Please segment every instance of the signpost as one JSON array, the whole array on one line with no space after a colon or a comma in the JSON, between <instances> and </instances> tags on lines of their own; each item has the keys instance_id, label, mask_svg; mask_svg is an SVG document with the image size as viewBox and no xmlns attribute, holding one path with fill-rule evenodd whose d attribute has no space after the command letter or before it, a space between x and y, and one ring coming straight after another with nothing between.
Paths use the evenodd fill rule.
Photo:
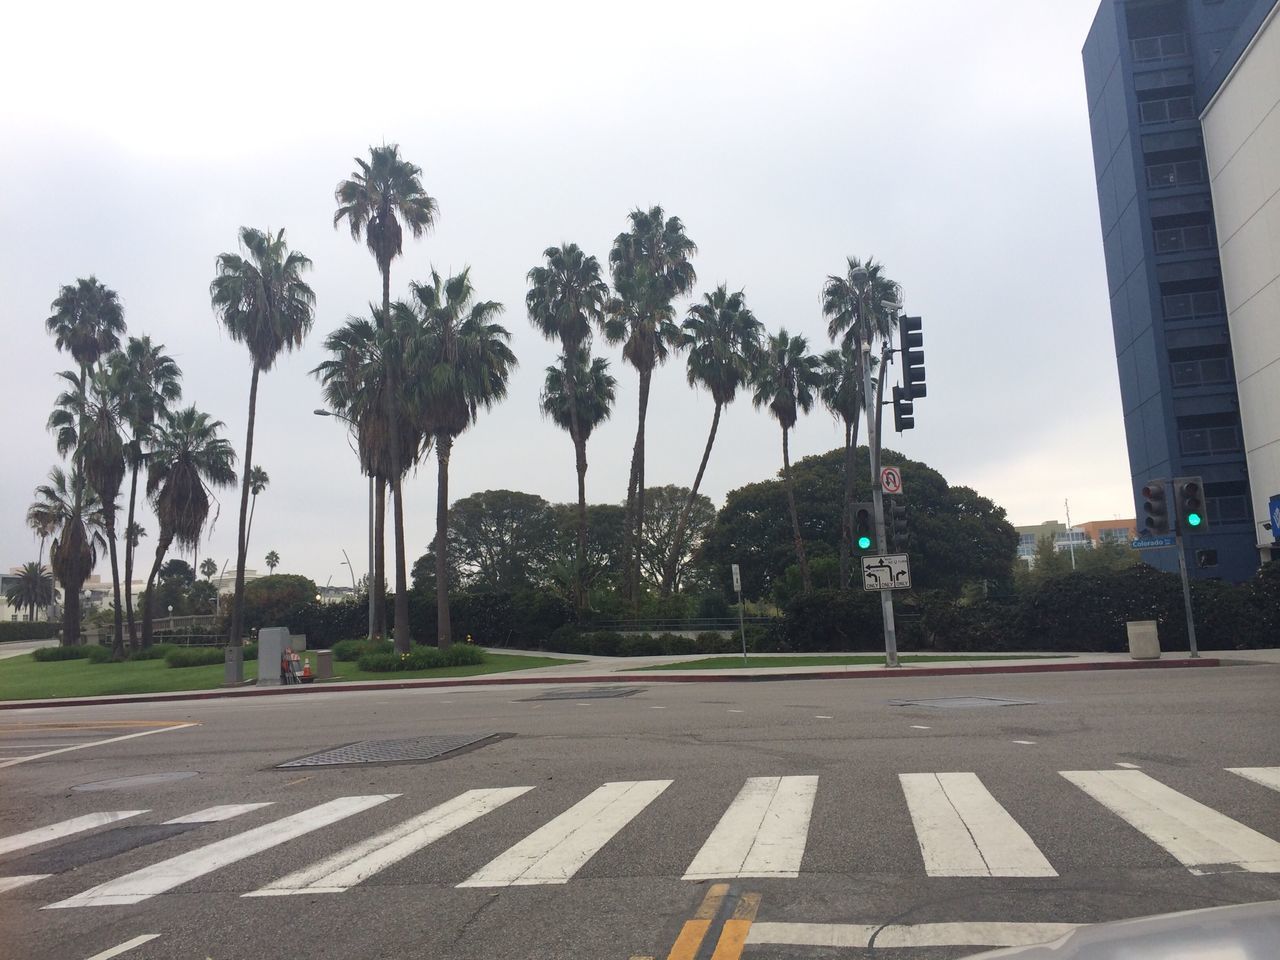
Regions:
<instances>
[{"instance_id":1,"label":"signpost","mask_svg":"<svg viewBox=\"0 0 1280 960\"><path fill-rule=\"evenodd\" d=\"M898 494L902 492L902 476L899 468L892 466L886 466L881 468L880 473L880 481L883 492L889 494Z\"/></svg>"},{"instance_id":2,"label":"signpost","mask_svg":"<svg viewBox=\"0 0 1280 960\"><path fill-rule=\"evenodd\" d=\"M911 583L908 554L887 554L878 556L865 556L861 558L864 591L881 591L903 589L910 589Z\"/></svg>"},{"instance_id":3,"label":"signpost","mask_svg":"<svg viewBox=\"0 0 1280 960\"><path fill-rule=\"evenodd\" d=\"M745 634L744 606L742 597L741 586L740 568L738 564L731 564L731 570L733 587L737 595L739 609L740 629L744 666L745 668L747 661L747 651Z\"/></svg>"}]
</instances>

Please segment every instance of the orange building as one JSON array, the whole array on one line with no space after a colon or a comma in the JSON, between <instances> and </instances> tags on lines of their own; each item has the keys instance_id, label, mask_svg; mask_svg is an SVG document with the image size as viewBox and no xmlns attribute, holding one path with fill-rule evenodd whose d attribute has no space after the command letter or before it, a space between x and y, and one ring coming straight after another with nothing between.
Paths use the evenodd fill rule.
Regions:
<instances>
[{"instance_id":1,"label":"orange building","mask_svg":"<svg viewBox=\"0 0 1280 960\"><path fill-rule=\"evenodd\" d=\"M1086 538L1096 545L1104 540L1116 540L1127 545L1131 540L1137 537L1137 530L1136 519L1115 519L1092 521L1076 524L1075 529L1084 531Z\"/></svg>"}]
</instances>

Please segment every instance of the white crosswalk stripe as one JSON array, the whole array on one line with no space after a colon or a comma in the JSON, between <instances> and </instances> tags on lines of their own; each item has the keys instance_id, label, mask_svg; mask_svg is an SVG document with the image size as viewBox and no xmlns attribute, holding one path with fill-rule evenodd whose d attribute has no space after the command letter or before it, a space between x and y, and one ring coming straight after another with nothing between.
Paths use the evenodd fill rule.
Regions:
<instances>
[{"instance_id":1,"label":"white crosswalk stripe","mask_svg":"<svg viewBox=\"0 0 1280 960\"><path fill-rule=\"evenodd\" d=\"M671 784L671 780L608 782L569 809L499 856L458 886L463 887L502 887L511 885L564 884L612 838Z\"/></svg>"},{"instance_id":2,"label":"white crosswalk stripe","mask_svg":"<svg viewBox=\"0 0 1280 960\"><path fill-rule=\"evenodd\" d=\"M260 889L243 895L250 897L329 893L340 893L534 788L530 787L472 790L330 857L288 875Z\"/></svg>"},{"instance_id":3,"label":"white crosswalk stripe","mask_svg":"<svg viewBox=\"0 0 1280 960\"><path fill-rule=\"evenodd\" d=\"M1280 767L1252 767L1250 768L1227 768L1227 771L1280 792Z\"/></svg>"},{"instance_id":4,"label":"white crosswalk stripe","mask_svg":"<svg viewBox=\"0 0 1280 960\"><path fill-rule=\"evenodd\" d=\"M1138 770L1105 770L1101 771L1063 771L1062 775L1166 850L1196 875L1238 871L1280 873L1280 844L1207 806L1184 795Z\"/></svg>"},{"instance_id":5,"label":"white crosswalk stripe","mask_svg":"<svg viewBox=\"0 0 1280 960\"><path fill-rule=\"evenodd\" d=\"M65 900L48 905L46 909L117 905L137 903L221 868L393 799L400 794L342 797L301 812L196 849L99 885Z\"/></svg>"},{"instance_id":6,"label":"white crosswalk stripe","mask_svg":"<svg viewBox=\"0 0 1280 960\"><path fill-rule=\"evenodd\" d=\"M926 871L930 876L953 877L1048 877L1058 875L1029 836L972 772L901 774L899 778L907 803Z\"/></svg>"},{"instance_id":7,"label":"white crosswalk stripe","mask_svg":"<svg viewBox=\"0 0 1280 960\"><path fill-rule=\"evenodd\" d=\"M145 809L94 813L73 818L50 825L6 837L0 839L0 855L40 844L140 815L149 812Z\"/></svg>"},{"instance_id":8,"label":"white crosswalk stripe","mask_svg":"<svg viewBox=\"0 0 1280 960\"><path fill-rule=\"evenodd\" d=\"M31 875L21 875L5 877L0 877L0 892L4 892L22 887L47 878L50 874L33 874Z\"/></svg>"},{"instance_id":9,"label":"white crosswalk stripe","mask_svg":"<svg viewBox=\"0 0 1280 960\"><path fill-rule=\"evenodd\" d=\"M272 805L273 801L253 803L217 805L194 813L165 821L166 825L181 824L193 824L217 822L222 822L252 811Z\"/></svg>"},{"instance_id":10,"label":"white crosswalk stripe","mask_svg":"<svg viewBox=\"0 0 1280 960\"><path fill-rule=\"evenodd\" d=\"M818 781L817 776L751 777L727 810L690 865L684 878L690 880L760 877L794 878L798 876L804 852Z\"/></svg>"}]
</instances>

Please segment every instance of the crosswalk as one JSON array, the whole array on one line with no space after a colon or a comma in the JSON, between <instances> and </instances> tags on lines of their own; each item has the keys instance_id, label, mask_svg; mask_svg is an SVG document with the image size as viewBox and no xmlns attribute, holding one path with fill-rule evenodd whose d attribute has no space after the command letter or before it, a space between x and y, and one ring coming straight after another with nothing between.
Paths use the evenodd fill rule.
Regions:
<instances>
[{"instance_id":1,"label":"crosswalk","mask_svg":"<svg viewBox=\"0 0 1280 960\"><path fill-rule=\"evenodd\" d=\"M176 816L140 830L192 829L242 818L273 818L117 876L42 906L49 910L137 904L250 858L264 857L306 835L318 859L240 894L245 897L340 894L415 856L433 882L471 888L566 884L628 827L633 842L645 829L653 831L688 803L690 795L671 790L673 779L605 782L553 815L539 813L534 786L475 788L423 810L414 809L413 797L396 794L343 796L278 816L263 812L284 802L225 803ZM1056 878L1058 869L1012 812L1024 800L1006 788L993 793L976 772L899 773L901 804L883 815L906 816L919 849L905 856L900 868L932 877ZM1061 771L1052 783L1096 803L1097 819L1113 816L1193 875L1233 872L1280 873L1280 842L1138 769ZM718 818L707 818L705 840L689 847L684 879L692 881L761 878L788 879L802 876L807 851L828 838L811 838L811 825L821 786L819 776L749 777ZM98 811L0 838L0 893L35 887L59 874L21 871L33 847L77 841L82 834L146 816L148 810ZM476 856L466 876L432 877L431 845L460 832L475 843ZM395 812L395 824L351 844L326 846L324 829L377 808ZM1226 768L1256 804L1276 799L1262 789L1280 792L1280 767ZM533 815L530 832L493 857L495 845L486 841L486 824L502 809L508 828L519 810ZM20 851L16 870L5 870L8 855Z\"/></svg>"}]
</instances>

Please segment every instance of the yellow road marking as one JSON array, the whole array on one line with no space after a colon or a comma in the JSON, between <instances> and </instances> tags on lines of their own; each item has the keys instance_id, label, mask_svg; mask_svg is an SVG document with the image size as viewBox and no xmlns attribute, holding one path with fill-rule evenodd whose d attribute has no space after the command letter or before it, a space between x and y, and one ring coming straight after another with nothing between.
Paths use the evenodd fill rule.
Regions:
<instances>
[{"instance_id":1,"label":"yellow road marking","mask_svg":"<svg viewBox=\"0 0 1280 960\"><path fill-rule=\"evenodd\" d=\"M710 885L707 893L695 914L695 918L685 922L666 960L695 960L696 955L729 888L727 882Z\"/></svg>"},{"instance_id":2,"label":"yellow road marking","mask_svg":"<svg viewBox=\"0 0 1280 960\"><path fill-rule=\"evenodd\" d=\"M714 918L723 900L729 889L729 883L718 883L710 886L706 895L700 906L695 914L695 918L710 920Z\"/></svg>"},{"instance_id":3,"label":"yellow road marking","mask_svg":"<svg viewBox=\"0 0 1280 960\"><path fill-rule=\"evenodd\" d=\"M760 900L760 893L748 893L743 895L735 906L732 917L725 922L711 960L740 960L751 925L755 918Z\"/></svg>"}]
</instances>

